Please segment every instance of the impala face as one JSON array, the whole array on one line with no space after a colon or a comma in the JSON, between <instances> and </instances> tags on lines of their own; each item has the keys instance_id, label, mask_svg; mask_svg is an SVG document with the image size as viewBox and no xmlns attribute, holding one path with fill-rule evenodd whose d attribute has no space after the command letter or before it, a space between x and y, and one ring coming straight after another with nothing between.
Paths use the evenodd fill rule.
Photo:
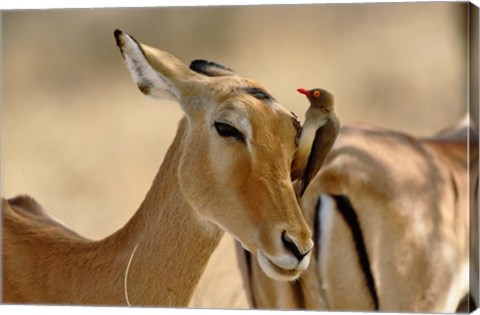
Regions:
<instances>
[{"instance_id":1,"label":"impala face","mask_svg":"<svg viewBox=\"0 0 480 315\"><path fill-rule=\"evenodd\" d=\"M177 100L186 114L187 121L181 146L181 155L178 171L178 180L185 199L200 217L212 222L235 237L246 249L255 254L264 272L271 277L280 280L294 280L308 266L312 247L311 233L300 211L290 178L290 168L296 148L295 139L299 130L292 114L279 105L265 88L254 81L237 76L229 70L210 63L198 61L192 71L176 58L164 52L139 43L126 33L116 30L115 35L125 61L135 81L144 94L158 98L168 98Z\"/></svg>"}]
</instances>

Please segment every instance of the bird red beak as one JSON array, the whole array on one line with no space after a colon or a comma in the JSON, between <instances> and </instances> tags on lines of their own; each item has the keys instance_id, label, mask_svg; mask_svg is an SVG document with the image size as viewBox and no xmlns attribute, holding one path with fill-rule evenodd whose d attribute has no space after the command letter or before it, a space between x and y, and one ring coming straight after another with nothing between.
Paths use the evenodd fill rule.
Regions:
<instances>
[{"instance_id":1,"label":"bird red beak","mask_svg":"<svg viewBox=\"0 0 480 315\"><path fill-rule=\"evenodd\" d=\"M298 91L298 92L307 96L308 97L310 96L310 92L308 90L301 88L300 88L296 90Z\"/></svg>"}]
</instances>

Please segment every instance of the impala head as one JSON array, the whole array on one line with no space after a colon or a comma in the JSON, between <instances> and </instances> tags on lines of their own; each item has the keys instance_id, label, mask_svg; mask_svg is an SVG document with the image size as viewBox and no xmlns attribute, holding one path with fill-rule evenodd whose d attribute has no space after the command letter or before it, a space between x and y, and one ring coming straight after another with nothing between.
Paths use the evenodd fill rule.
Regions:
<instances>
[{"instance_id":1,"label":"impala head","mask_svg":"<svg viewBox=\"0 0 480 315\"><path fill-rule=\"evenodd\" d=\"M295 140L299 127L295 117L275 101L268 91L256 82L236 75L228 68L201 60L194 61L189 68L172 55L140 43L124 32L116 30L115 36L125 62L142 93L155 98L166 98L177 100L187 117L186 129L181 145L181 156L177 175L184 198L197 213L231 234L248 250L256 255L265 273L274 279L291 280L296 279L308 265L313 244L310 231L301 213L290 177L290 167L296 148Z\"/></svg>"}]
</instances>

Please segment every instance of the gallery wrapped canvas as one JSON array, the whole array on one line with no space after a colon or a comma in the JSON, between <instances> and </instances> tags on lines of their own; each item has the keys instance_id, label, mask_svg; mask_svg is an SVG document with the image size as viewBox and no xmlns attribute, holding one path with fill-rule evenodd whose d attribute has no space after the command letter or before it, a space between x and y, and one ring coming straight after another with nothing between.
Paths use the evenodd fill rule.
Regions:
<instances>
[{"instance_id":1,"label":"gallery wrapped canvas","mask_svg":"<svg viewBox=\"0 0 480 315\"><path fill-rule=\"evenodd\" d=\"M473 311L479 305L478 242L478 7L468 2L429 2L421 3L340 3L210 6L21 10L2 10L2 265L2 303L17 305L60 305L339 311L448 313Z\"/></svg>"}]
</instances>

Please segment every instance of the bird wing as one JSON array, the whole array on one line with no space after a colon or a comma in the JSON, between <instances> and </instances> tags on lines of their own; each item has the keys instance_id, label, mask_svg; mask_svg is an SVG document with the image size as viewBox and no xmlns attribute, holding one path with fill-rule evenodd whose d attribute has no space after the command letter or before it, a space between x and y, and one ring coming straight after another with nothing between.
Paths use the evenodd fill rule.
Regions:
<instances>
[{"instance_id":1,"label":"bird wing","mask_svg":"<svg viewBox=\"0 0 480 315\"><path fill-rule=\"evenodd\" d=\"M317 129L305 170L300 187L299 197L301 197L311 181L318 172L331 149L337 137L340 125L339 121L336 115L332 113L323 126Z\"/></svg>"}]
</instances>

